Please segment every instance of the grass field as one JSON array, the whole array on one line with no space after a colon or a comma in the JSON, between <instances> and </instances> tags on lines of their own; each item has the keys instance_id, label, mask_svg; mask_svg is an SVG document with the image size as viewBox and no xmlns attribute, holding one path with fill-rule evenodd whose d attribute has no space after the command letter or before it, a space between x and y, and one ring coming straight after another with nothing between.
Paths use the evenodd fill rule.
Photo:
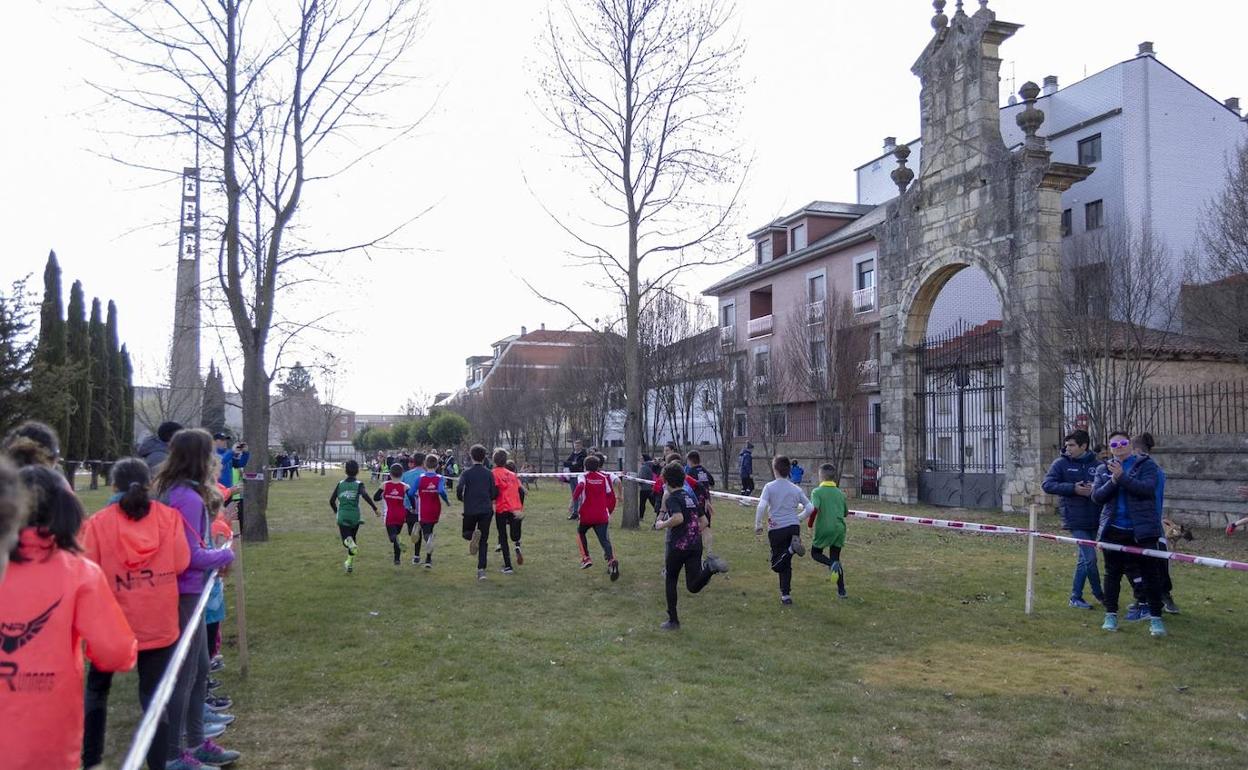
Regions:
<instances>
[{"instance_id":1,"label":"grass field","mask_svg":"<svg viewBox=\"0 0 1248 770\"><path fill-rule=\"evenodd\" d=\"M1128 624L1115 636L1099 631L1100 614L1066 608L1073 549L1042 542L1038 546L1038 610L1031 618L1022 613L1026 545L1022 538L962 534L896 524L852 521L844 558L850 599L838 600L824 570L808 559L796 560L793 607L781 608L765 547L752 537L752 511L719 504L716 548L733 566L696 597L681 590L681 632L663 633L662 533L612 530L623 577L610 584L600 558L591 570L578 570L573 525L566 520L566 488L546 482L530 499L525 524L526 564L513 576L502 576L492 546L489 581L478 583L454 514L443 517L433 571L393 565L383 527L367 513L355 575L343 574L341 549L326 502L334 478L309 477L273 485L269 543L247 546L246 569L251 670L245 681L236 674L234 615L227 618L225 686L239 719L220 742L245 753L239 768L449 768L1226 767L1248 767L1248 575L1175 564L1172 569L1182 616L1168 618L1169 638L1151 640L1145 624ZM133 678L116 680L109 748L114 766L134 724ZM1191 551L1242 559L1248 556L1248 539L1200 531ZM912 512L920 509L881 505L874 509Z\"/></svg>"}]
</instances>

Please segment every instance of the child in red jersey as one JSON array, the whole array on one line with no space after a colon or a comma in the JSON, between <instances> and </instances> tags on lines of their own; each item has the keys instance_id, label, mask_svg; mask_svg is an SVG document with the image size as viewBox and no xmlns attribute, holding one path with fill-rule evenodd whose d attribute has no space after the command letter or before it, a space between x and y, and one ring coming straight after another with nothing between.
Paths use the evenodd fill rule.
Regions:
<instances>
[{"instance_id":1,"label":"child in red jersey","mask_svg":"<svg viewBox=\"0 0 1248 770\"><path fill-rule=\"evenodd\" d=\"M373 498L377 501L385 500L385 517L384 522L388 538L392 545L394 556L394 563L397 567L401 562L402 547L399 539L407 517L405 502L408 485L401 480L403 469L401 463L394 463L389 468L389 478L374 494Z\"/></svg>"},{"instance_id":2,"label":"child in red jersey","mask_svg":"<svg viewBox=\"0 0 1248 770\"><path fill-rule=\"evenodd\" d=\"M616 498L611 478L600 471L601 463L598 457L591 455L585 459L586 472L582 475L572 496L579 504L578 541L581 557L581 569L592 567L592 560L589 555L586 533L592 529L600 542L608 563L608 571L612 582L619 579L619 566L608 535L609 515L615 510Z\"/></svg>"},{"instance_id":3,"label":"child in red jersey","mask_svg":"<svg viewBox=\"0 0 1248 770\"><path fill-rule=\"evenodd\" d=\"M499 546L504 564L502 570L503 574L513 574L508 538L514 543L516 564L523 565L523 557L520 542L523 512L522 495L523 491L518 476L507 467L508 453L502 449L496 449L492 456L493 465L492 474L499 493L494 503Z\"/></svg>"},{"instance_id":4,"label":"child in red jersey","mask_svg":"<svg viewBox=\"0 0 1248 770\"><path fill-rule=\"evenodd\" d=\"M440 458L435 454L428 454L424 462L424 472L417 481L416 487L418 502L420 537L415 543L415 559L419 559L422 541L425 549L424 568L432 569L432 554L434 546L434 528L440 518L442 502L450 505L445 486L445 478L437 472Z\"/></svg>"}]
</instances>

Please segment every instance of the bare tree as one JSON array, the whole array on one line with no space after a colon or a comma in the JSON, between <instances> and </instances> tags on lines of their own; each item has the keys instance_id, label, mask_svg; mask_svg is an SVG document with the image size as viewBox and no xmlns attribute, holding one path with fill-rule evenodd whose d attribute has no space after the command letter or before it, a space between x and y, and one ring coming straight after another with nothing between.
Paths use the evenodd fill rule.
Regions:
<instances>
[{"instance_id":1,"label":"bare tree","mask_svg":"<svg viewBox=\"0 0 1248 770\"><path fill-rule=\"evenodd\" d=\"M209 165L224 203L217 280L242 357L243 433L258 444L267 438L270 421L270 389L283 346L316 320L284 319L278 301L300 282L297 267L316 257L346 254L378 245L384 237L340 247L311 246L297 241L297 215L308 185L328 180L380 148L358 149L358 128L384 128L370 106L375 97L403 83L395 65L416 37L422 6L414 0L298 0L289 11L268 12L245 0L171 0L126 8L99 0L114 32L105 48L136 75L125 87L104 89L112 98L172 122L175 130L195 134L220 161ZM267 483L248 481L245 537L252 540L267 540ZM292 332L272 350L271 333L286 320ZM256 473L265 462L264 452L254 452L247 470Z\"/></svg>"},{"instance_id":2,"label":"bare tree","mask_svg":"<svg viewBox=\"0 0 1248 770\"><path fill-rule=\"evenodd\" d=\"M1186 261L1187 271L1181 301L1183 329L1187 333L1229 343L1237 347L1241 357L1248 357L1248 141L1241 145L1226 172L1225 184L1220 194L1210 201L1198 223L1196 245Z\"/></svg>"},{"instance_id":3,"label":"bare tree","mask_svg":"<svg viewBox=\"0 0 1248 770\"><path fill-rule=\"evenodd\" d=\"M564 0L561 18L550 15L547 32L550 62L541 83L549 102L548 116L587 173L591 193L610 219L604 227L560 225L580 245L575 256L602 272L605 287L619 295L624 311L625 448L628 457L637 457L642 441L646 391L642 373L639 320L650 293L668 287L680 271L692 265L724 264L738 254L727 244L735 211L741 166L736 149L727 139L734 120L736 99L741 90L736 74L742 48L730 33L731 7L720 0L693 4L677 0ZM627 495L623 526L636 527L639 521L635 497Z\"/></svg>"}]
</instances>

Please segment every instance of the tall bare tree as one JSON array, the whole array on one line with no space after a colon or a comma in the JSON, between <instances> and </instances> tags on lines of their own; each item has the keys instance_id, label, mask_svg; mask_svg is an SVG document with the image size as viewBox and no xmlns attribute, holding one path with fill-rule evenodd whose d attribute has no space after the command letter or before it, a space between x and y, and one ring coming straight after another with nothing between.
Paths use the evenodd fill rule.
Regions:
<instances>
[{"instance_id":1,"label":"tall bare tree","mask_svg":"<svg viewBox=\"0 0 1248 770\"><path fill-rule=\"evenodd\" d=\"M270 421L270 390L283 344L316 320L285 318L279 302L300 280L297 267L316 257L353 252L379 243L381 238L339 247L311 246L297 238L297 216L309 185L328 180L378 149L380 145L362 145L359 128L386 129L374 107L374 98L405 82L396 65L415 38L422 10L418 0L300 0L278 10L245 0L174 0L130 5L99 0L113 32L104 46L135 75L126 86L104 89L113 99L164 118L176 130L193 134L211 150L206 181L221 195L223 212L216 278L242 357L243 433L260 447L267 439ZM267 540L267 482L247 481L246 538ZM272 332L286 321L291 333L271 350ZM248 470L257 473L266 460L264 452L253 452Z\"/></svg>"},{"instance_id":2,"label":"tall bare tree","mask_svg":"<svg viewBox=\"0 0 1248 770\"><path fill-rule=\"evenodd\" d=\"M1184 332L1224 341L1237 347L1241 357L1248 357L1248 142L1244 142L1238 149L1227 169L1224 187L1208 204L1197 226L1197 243L1186 261L1186 284L1182 291L1182 319Z\"/></svg>"},{"instance_id":3,"label":"tall bare tree","mask_svg":"<svg viewBox=\"0 0 1248 770\"><path fill-rule=\"evenodd\" d=\"M589 189L609 220L605 227L560 225L580 246L573 255L602 272L605 287L619 295L624 316L625 447L630 461L640 453L645 396L638 323L649 294L667 288L681 270L693 265L721 264L737 256L728 244L742 166L730 138L740 86L736 73L742 48L731 32L732 7L721 0L691 3L680 0L564 0L559 14L550 13L547 33L550 61L541 83L549 103L548 115L587 175ZM638 526L635 495L625 497L624 527Z\"/></svg>"}]
</instances>

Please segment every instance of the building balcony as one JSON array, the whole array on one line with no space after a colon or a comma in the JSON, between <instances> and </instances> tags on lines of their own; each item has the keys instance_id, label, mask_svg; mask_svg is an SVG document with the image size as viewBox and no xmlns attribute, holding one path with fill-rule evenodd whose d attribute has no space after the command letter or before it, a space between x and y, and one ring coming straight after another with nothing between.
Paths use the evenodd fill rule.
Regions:
<instances>
[{"instance_id":1,"label":"building balcony","mask_svg":"<svg viewBox=\"0 0 1248 770\"><path fill-rule=\"evenodd\" d=\"M765 375L756 375L753 379L754 391L756 396L762 396L767 394L769 390L769 377Z\"/></svg>"},{"instance_id":2,"label":"building balcony","mask_svg":"<svg viewBox=\"0 0 1248 770\"><path fill-rule=\"evenodd\" d=\"M723 347L731 347L735 346L736 340L735 325L720 326L720 342Z\"/></svg>"},{"instance_id":3,"label":"building balcony","mask_svg":"<svg viewBox=\"0 0 1248 770\"><path fill-rule=\"evenodd\" d=\"M859 362L858 366L860 377L860 385L864 387L873 386L878 386L879 382L879 363L878 359L868 359Z\"/></svg>"},{"instance_id":4,"label":"building balcony","mask_svg":"<svg viewBox=\"0 0 1248 770\"><path fill-rule=\"evenodd\" d=\"M817 300L806 304L807 322L810 325L815 325L823 322L825 315L825 300Z\"/></svg>"},{"instance_id":5,"label":"building balcony","mask_svg":"<svg viewBox=\"0 0 1248 770\"><path fill-rule=\"evenodd\" d=\"M755 318L751 318L748 323L747 327L748 335L751 339L768 335L772 333L773 329L773 316L770 314Z\"/></svg>"},{"instance_id":6,"label":"building balcony","mask_svg":"<svg viewBox=\"0 0 1248 770\"><path fill-rule=\"evenodd\" d=\"M874 285L854 291L852 295L852 301L854 312L858 314L870 312L876 309L876 288Z\"/></svg>"}]
</instances>

